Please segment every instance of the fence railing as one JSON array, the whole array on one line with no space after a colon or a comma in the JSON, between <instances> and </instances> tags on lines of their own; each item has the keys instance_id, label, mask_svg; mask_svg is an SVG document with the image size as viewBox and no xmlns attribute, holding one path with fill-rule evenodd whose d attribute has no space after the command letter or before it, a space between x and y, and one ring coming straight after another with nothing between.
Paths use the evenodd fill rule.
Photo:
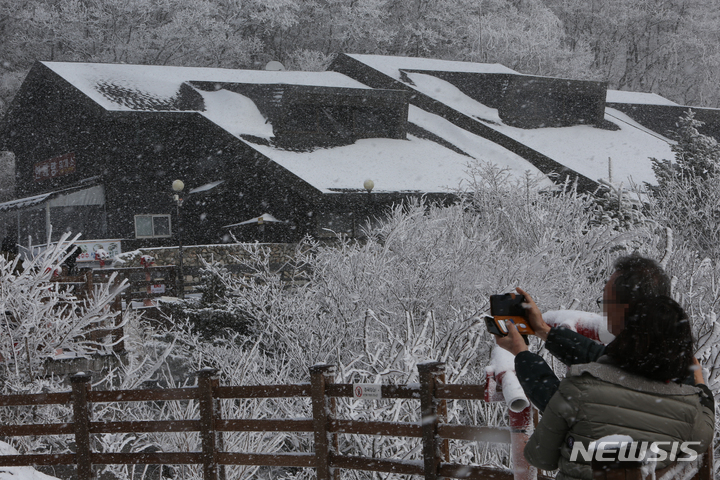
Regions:
<instances>
[{"instance_id":1,"label":"fence railing","mask_svg":"<svg viewBox=\"0 0 720 480\"><path fill-rule=\"evenodd\" d=\"M245 386L220 386L215 370L206 369L198 373L198 387L163 389L92 391L88 374L77 374L71 377L72 392L40 394L0 396L0 406L72 404L73 423L0 426L0 436L74 435L75 453L44 455L0 455L0 466L57 465L76 465L78 480L92 479L92 464L201 465L205 480L223 480L223 465L241 465L315 468L318 480L333 480L339 468L423 476L427 479L450 478L507 480L514 478L511 472L480 466L454 463L449 457L448 439L509 443L511 431L507 428L446 424L446 400L483 400L484 385L448 385L444 383L444 365L435 361L418 365L420 383L411 385L381 385L381 398L418 400L421 422L411 423L348 420L337 418L336 398L353 397L353 384L334 384L334 367L322 364L310 368L310 384ZM201 449L193 452L160 452L148 453L96 452L91 449L93 435L109 433L144 433L149 432L199 432ZM154 402L172 400L193 400L199 402L199 418L190 420L155 421L94 422L91 416L91 404L108 402ZM307 396L311 401L312 417L297 419L226 419L221 416L220 399L256 399ZM374 435L419 438L422 442L422 460L408 460L341 455L338 448L338 434ZM228 432L313 432L313 451L248 453L223 451L222 434Z\"/></svg>"}]
</instances>

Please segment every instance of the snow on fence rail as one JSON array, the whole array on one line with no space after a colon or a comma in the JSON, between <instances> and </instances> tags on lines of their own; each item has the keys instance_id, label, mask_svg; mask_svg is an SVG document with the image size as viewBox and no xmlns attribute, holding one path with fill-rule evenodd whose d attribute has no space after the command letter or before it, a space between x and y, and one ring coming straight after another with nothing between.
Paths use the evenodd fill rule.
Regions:
<instances>
[{"instance_id":1,"label":"snow on fence rail","mask_svg":"<svg viewBox=\"0 0 720 480\"><path fill-rule=\"evenodd\" d=\"M423 476L427 479L449 478L511 480L513 473L486 467L459 464L450 462L448 439L510 443L510 429L492 427L445 424L446 400L483 400L485 385L448 385L444 383L444 365L437 362L418 364L420 383L409 385L381 385L381 398L418 400L422 421L417 423L348 420L336 418L336 398L353 396L353 384L334 384L334 366L322 364L310 367L310 384L243 386L220 386L215 370L205 369L198 372L198 386L187 388L91 391L90 375L81 373L71 376L71 392L0 396L0 406L72 404L74 422L68 423L0 426L0 436L74 435L76 453L44 455L0 455L0 466L59 465L76 465L78 480L92 479L92 464L201 464L205 480L217 480L223 477L221 465L254 465L316 468L318 480L334 480L338 468ZM143 432L199 432L201 447L200 452L100 453L91 451L91 435L107 433L138 433ZM192 400L199 402L200 419L189 420L105 422L92 422L91 403L116 402L165 401ZM423 460L412 461L341 455L338 451L338 434L382 435L421 438ZM252 399L308 396L311 400L312 418L296 419L222 419L220 399ZM222 451L222 432L310 432L314 433L313 452L242 453Z\"/></svg>"}]
</instances>

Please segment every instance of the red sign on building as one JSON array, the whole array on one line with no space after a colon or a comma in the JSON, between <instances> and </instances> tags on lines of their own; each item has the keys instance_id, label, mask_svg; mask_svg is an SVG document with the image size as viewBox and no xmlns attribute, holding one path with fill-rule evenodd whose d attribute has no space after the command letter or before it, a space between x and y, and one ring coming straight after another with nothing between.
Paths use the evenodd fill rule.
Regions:
<instances>
[{"instance_id":1,"label":"red sign on building","mask_svg":"<svg viewBox=\"0 0 720 480\"><path fill-rule=\"evenodd\" d=\"M69 153L41 162L34 164L34 181L39 182L53 178L64 176L75 172L76 168L75 153Z\"/></svg>"}]
</instances>

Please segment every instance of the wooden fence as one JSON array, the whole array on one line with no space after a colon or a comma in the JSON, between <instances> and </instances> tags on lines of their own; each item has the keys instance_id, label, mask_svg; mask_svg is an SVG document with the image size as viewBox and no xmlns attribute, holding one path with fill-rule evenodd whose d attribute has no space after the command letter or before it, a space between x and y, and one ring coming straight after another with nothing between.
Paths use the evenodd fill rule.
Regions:
<instances>
[{"instance_id":1,"label":"wooden fence","mask_svg":"<svg viewBox=\"0 0 720 480\"><path fill-rule=\"evenodd\" d=\"M118 302L122 300L128 303L133 300L145 300L152 299L162 296L175 296L177 291L176 284L176 270L174 265L167 266L151 266L144 268L140 267L89 269L75 275L61 275L52 277L51 282L73 288L78 298L82 299L92 295L94 285L107 283L113 274L117 274L115 278L116 284L124 279L128 280L129 286L118 298ZM162 286L162 291L154 290L155 286Z\"/></svg>"},{"instance_id":2,"label":"wooden fence","mask_svg":"<svg viewBox=\"0 0 720 480\"><path fill-rule=\"evenodd\" d=\"M510 472L478 466L453 463L449 457L448 439L474 441L479 440L510 443L510 429L446 424L446 399L483 400L484 385L448 385L444 383L444 365L435 361L418 365L420 383L415 385L381 385L382 398L418 400L421 422L413 423L351 420L336 418L336 398L353 396L353 384L334 384L334 367L322 364L310 368L310 384L250 386L220 386L215 370L208 369L198 372L198 387L166 389L92 391L88 374L77 374L71 377L72 391L63 393L0 396L0 406L72 404L74 421L70 423L0 426L0 436L74 435L75 453L44 455L0 455L0 466L57 465L76 465L78 480L92 479L92 464L192 464L201 465L205 480L224 480L224 465L258 465L282 467L304 467L316 469L318 480L334 480L339 469L349 469L423 476L427 479L450 478L510 480L514 477ZM151 453L95 452L91 450L91 437L97 433L199 432L201 447L200 452L159 452ZM108 402L170 401L171 400L193 400L199 403L200 418L191 420L106 422L93 422L90 404ZM256 399L282 397L307 397L311 398L312 418L294 419L224 419L219 407L221 399ZM338 449L338 434L378 435L417 438L422 439L422 460L408 460L341 455ZM222 432L313 432L313 452L283 452L249 453L222 451Z\"/></svg>"},{"instance_id":3,"label":"wooden fence","mask_svg":"<svg viewBox=\"0 0 720 480\"><path fill-rule=\"evenodd\" d=\"M129 307L133 302L142 301L144 306L139 308L156 307L152 300L164 295L174 296L176 292L175 266L152 266L144 268L113 268L85 270L75 275L61 275L52 277L50 281L58 285L62 288L71 288L75 297L81 301L92 296L95 286L109 282L113 274L117 274L114 281L119 284L124 279L128 280L129 287L117 296L111 307L115 311L120 312L124 304ZM124 349L124 343L122 339L124 335L123 328L110 325L106 329L95 329L89 332L89 339L101 343L101 339L109 335L113 336L113 350L121 353ZM160 285L164 287L164 291L153 291L153 286ZM157 317L150 313L147 317Z\"/></svg>"},{"instance_id":4,"label":"wooden fence","mask_svg":"<svg viewBox=\"0 0 720 480\"><path fill-rule=\"evenodd\" d=\"M176 269L174 265L164 266L157 266L153 265L148 267L131 267L94 269L92 273L93 283L106 283L113 273L117 273L117 282L127 278L130 285L128 289L120 296L128 303L133 300L142 300L153 299L162 296L177 296L176 275ZM156 286L162 286L164 291L156 291L152 288Z\"/></svg>"}]
</instances>

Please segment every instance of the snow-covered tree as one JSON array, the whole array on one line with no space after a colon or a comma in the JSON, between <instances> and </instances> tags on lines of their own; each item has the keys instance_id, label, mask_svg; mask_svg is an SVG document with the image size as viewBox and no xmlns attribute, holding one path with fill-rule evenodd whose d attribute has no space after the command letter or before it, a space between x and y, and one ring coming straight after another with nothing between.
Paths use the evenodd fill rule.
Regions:
<instances>
[{"instance_id":1,"label":"snow-covered tree","mask_svg":"<svg viewBox=\"0 0 720 480\"><path fill-rule=\"evenodd\" d=\"M523 73L539 75L560 75L565 77L586 79L598 77L591 69L593 58L589 44L580 38L571 46L562 22L554 12L547 7L542 0L534 0L518 2L504 0L487 0L480 2L476 2L481 14L469 16L466 41L462 43L462 55L464 60L488 63L500 63Z\"/></svg>"},{"instance_id":2,"label":"snow-covered tree","mask_svg":"<svg viewBox=\"0 0 720 480\"><path fill-rule=\"evenodd\" d=\"M4 376L3 389L7 394L18 385L33 380L42 370L47 359L55 357L60 350L78 356L86 356L111 350L114 342L108 330L124 326L123 314L110 308L117 295L127 286L127 281L115 283L112 278L108 283L96 285L92 292L79 293L80 285L67 285L52 281L52 277L60 272L60 265L70 254L68 248L72 244L66 233L59 242L33 258L25 259L19 256L12 260L0 255L0 313L2 311L0 341L0 375ZM104 335L96 339L98 332Z\"/></svg>"},{"instance_id":3,"label":"snow-covered tree","mask_svg":"<svg viewBox=\"0 0 720 480\"><path fill-rule=\"evenodd\" d=\"M717 177L720 172L720 145L714 137L702 134L698 130L704 123L695 119L694 111L690 110L678 120L677 143L672 145L671 149L675 155L674 161L653 159L653 168L659 183L660 188L664 188L669 183L679 178L688 177L697 177L704 179L711 177Z\"/></svg>"},{"instance_id":4,"label":"snow-covered tree","mask_svg":"<svg viewBox=\"0 0 720 480\"><path fill-rule=\"evenodd\" d=\"M672 147L675 156L674 161L653 159L653 166L658 182L657 187L651 187L651 214L653 218L674 230L678 241L687 242L689 247L705 255L710 254L714 259L720 252L720 190L717 185L720 178L720 146L714 138L699 133L697 128L703 124L696 120L692 112L688 112L680 121L677 144Z\"/></svg>"},{"instance_id":5,"label":"snow-covered tree","mask_svg":"<svg viewBox=\"0 0 720 480\"><path fill-rule=\"evenodd\" d=\"M596 0L585 2L573 0L544 0L561 21L567 34L566 44L572 48L579 44L584 55L586 44L590 47L594 60L592 66L611 87L624 90L655 92L686 105L717 106L719 99L715 80L720 69L719 50L715 32L719 14L713 0L645 0L632 2L613 0Z\"/></svg>"},{"instance_id":6,"label":"snow-covered tree","mask_svg":"<svg viewBox=\"0 0 720 480\"><path fill-rule=\"evenodd\" d=\"M601 188L595 194L595 215L600 223L620 229L625 229L646 224L653 222L644 213L644 204L642 200L642 194L635 188L627 188L623 183L615 184L609 181L600 179Z\"/></svg>"}]
</instances>

